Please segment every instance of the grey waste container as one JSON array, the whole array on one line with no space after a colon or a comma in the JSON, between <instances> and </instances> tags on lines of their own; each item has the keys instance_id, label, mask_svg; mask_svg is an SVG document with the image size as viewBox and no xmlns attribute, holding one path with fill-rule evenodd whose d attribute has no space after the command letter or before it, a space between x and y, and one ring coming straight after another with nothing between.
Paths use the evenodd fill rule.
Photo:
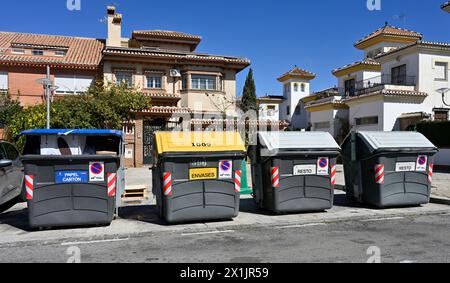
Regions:
<instances>
[{"instance_id":1,"label":"grey waste container","mask_svg":"<svg viewBox=\"0 0 450 283\"><path fill-rule=\"evenodd\" d=\"M120 202L120 196L124 188L124 174L122 158L123 148L123 135L121 131L105 130L53 130L30 130L19 134L25 137L25 143L24 154L21 159L25 168L25 186L28 205L29 225L34 228L41 227L61 227L110 224L115 214L116 204Z\"/></svg>"},{"instance_id":2,"label":"grey waste container","mask_svg":"<svg viewBox=\"0 0 450 283\"><path fill-rule=\"evenodd\" d=\"M333 206L334 196L334 186L336 178L336 160L340 152L340 148L331 135L323 132L259 132L256 145L250 147L249 152L252 164L252 173L254 196L256 203L262 208L270 210L276 213L288 213L326 210Z\"/></svg>"},{"instance_id":3,"label":"grey waste container","mask_svg":"<svg viewBox=\"0 0 450 283\"><path fill-rule=\"evenodd\" d=\"M417 205L429 203L430 197L433 163L433 156L439 151L429 140L420 133L412 132L380 132L360 131L351 133L343 143L343 160L345 169L346 189L349 198L381 208L388 207Z\"/></svg>"},{"instance_id":4,"label":"grey waste container","mask_svg":"<svg viewBox=\"0 0 450 283\"><path fill-rule=\"evenodd\" d=\"M156 132L155 141L153 175L153 192L156 197L161 216L169 223L176 223L200 221L230 219L238 216L240 197L240 185L242 173L242 162L245 156L245 146L239 134L232 132Z\"/></svg>"}]
</instances>

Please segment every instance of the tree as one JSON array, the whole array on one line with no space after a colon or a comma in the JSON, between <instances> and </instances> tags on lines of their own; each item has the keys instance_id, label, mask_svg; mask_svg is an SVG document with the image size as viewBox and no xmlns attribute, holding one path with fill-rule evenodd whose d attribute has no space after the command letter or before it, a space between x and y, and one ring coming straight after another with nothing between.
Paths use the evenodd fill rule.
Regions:
<instances>
[{"instance_id":1,"label":"tree","mask_svg":"<svg viewBox=\"0 0 450 283\"><path fill-rule=\"evenodd\" d=\"M257 101L256 90L255 84L253 76L253 71L254 70L250 69L246 79L243 91L243 96L240 105L241 110L245 113L251 110L257 111L258 109Z\"/></svg>"},{"instance_id":2,"label":"tree","mask_svg":"<svg viewBox=\"0 0 450 283\"><path fill-rule=\"evenodd\" d=\"M0 95L0 128L4 128L8 126L10 122L12 117L17 113L21 111L22 111L22 107L21 107L19 102L16 100L11 99L11 96L7 93L3 93L1 94Z\"/></svg>"},{"instance_id":3,"label":"tree","mask_svg":"<svg viewBox=\"0 0 450 283\"><path fill-rule=\"evenodd\" d=\"M52 104L51 111L51 127L59 129L121 129L124 122L134 118L136 112L150 107L150 102L149 98L137 91L128 88L124 85L120 86L104 86L102 82L98 82L84 94L64 97L56 99ZM22 111L14 114L7 128L8 137L10 139L20 133L21 131L29 129L44 128L46 123L46 106L42 104L28 107Z\"/></svg>"}]
</instances>

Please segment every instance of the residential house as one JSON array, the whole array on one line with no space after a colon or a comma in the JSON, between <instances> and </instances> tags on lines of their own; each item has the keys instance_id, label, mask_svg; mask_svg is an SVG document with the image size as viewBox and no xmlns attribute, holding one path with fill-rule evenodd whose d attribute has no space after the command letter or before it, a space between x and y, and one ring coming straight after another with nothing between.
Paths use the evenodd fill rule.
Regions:
<instances>
[{"instance_id":1,"label":"residential house","mask_svg":"<svg viewBox=\"0 0 450 283\"><path fill-rule=\"evenodd\" d=\"M330 123L334 123L331 119L337 105L343 108L343 103L348 109L347 119L351 128L359 130L376 130L387 131L407 129L410 125L422 120L431 118L444 120L448 120L448 111L438 90L449 87L448 76L450 56L450 45L446 43L436 43L422 41L422 35L416 32L386 25L355 43L355 47L364 51L364 59L355 63L336 69L332 73L337 77L339 96L326 100L310 102L307 108L311 113L318 112L323 113L311 117L312 124L324 122L324 117L330 117Z\"/></svg>"},{"instance_id":2,"label":"residential house","mask_svg":"<svg viewBox=\"0 0 450 283\"><path fill-rule=\"evenodd\" d=\"M43 85L39 80L46 76L46 69L49 65L51 72L51 77L57 88L54 94L58 96L63 95L72 95L86 91L95 79L103 73L100 65L104 46L104 42L93 38L86 38L67 36L61 36L8 32L0 32L0 91L9 92L13 99L18 99L23 106L34 105L45 101Z\"/></svg>"},{"instance_id":3,"label":"residential house","mask_svg":"<svg viewBox=\"0 0 450 283\"><path fill-rule=\"evenodd\" d=\"M311 124L311 131L323 131L328 132L339 141L343 141L349 126L347 121L348 119L348 106L344 103L337 87L322 90L302 99L301 101L310 116Z\"/></svg>"},{"instance_id":4,"label":"residential house","mask_svg":"<svg viewBox=\"0 0 450 283\"><path fill-rule=\"evenodd\" d=\"M280 121L280 105L284 102L284 98L283 96L271 95L266 95L266 96L258 98L258 103L259 111L258 116L259 120L264 121Z\"/></svg>"},{"instance_id":5,"label":"residential house","mask_svg":"<svg viewBox=\"0 0 450 283\"><path fill-rule=\"evenodd\" d=\"M283 86L283 101L280 106L280 120L284 120L290 123L290 128L294 130L303 130L308 128L310 123L308 114L303 105L298 105L302 98L304 98L310 95L310 81L314 79L317 76L313 73L295 66L295 67L277 79Z\"/></svg>"},{"instance_id":6,"label":"residential house","mask_svg":"<svg viewBox=\"0 0 450 283\"><path fill-rule=\"evenodd\" d=\"M136 114L136 121L130 121L124 127L128 144L126 149L127 166L138 166L152 164L153 131L173 128L189 119L196 114L204 118L215 115L236 117L236 75L250 64L249 60L242 58L207 54L194 52L202 40L200 36L175 31L157 30L137 30L133 31L130 38L122 38L122 15L117 13L114 6L109 6L107 10L108 36L103 56L104 79L106 83L124 83L141 91L151 99L152 107Z\"/></svg>"}]
</instances>

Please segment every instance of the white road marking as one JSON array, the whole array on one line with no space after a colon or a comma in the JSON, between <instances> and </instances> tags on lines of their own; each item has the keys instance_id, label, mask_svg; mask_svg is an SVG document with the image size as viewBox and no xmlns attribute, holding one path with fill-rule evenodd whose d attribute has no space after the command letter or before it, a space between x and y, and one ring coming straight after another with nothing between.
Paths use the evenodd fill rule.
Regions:
<instances>
[{"instance_id":1,"label":"white road marking","mask_svg":"<svg viewBox=\"0 0 450 283\"><path fill-rule=\"evenodd\" d=\"M372 219L360 220L363 222L375 222L379 221L394 220L400 220L405 218L403 217L391 217L389 218L378 218Z\"/></svg>"},{"instance_id":2,"label":"white road marking","mask_svg":"<svg viewBox=\"0 0 450 283\"><path fill-rule=\"evenodd\" d=\"M401 263L399 264L412 264L418 262L416 261L408 260L404 260L399 262Z\"/></svg>"},{"instance_id":3,"label":"white road marking","mask_svg":"<svg viewBox=\"0 0 450 283\"><path fill-rule=\"evenodd\" d=\"M70 242L63 243L60 245L65 246L72 246L88 244L102 243L115 242L123 241L127 241L130 239L128 238L125 238L121 239L114 239L100 240L88 241Z\"/></svg>"},{"instance_id":4,"label":"white road marking","mask_svg":"<svg viewBox=\"0 0 450 283\"><path fill-rule=\"evenodd\" d=\"M324 226L327 224L323 223L312 223L308 224L294 225L284 226L276 227L276 229L280 229L297 228L309 227L320 226Z\"/></svg>"},{"instance_id":5,"label":"white road marking","mask_svg":"<svg viewBox=\"0 0 450 283\"><path fill-rule=\"evenodd\" d=\"M210 231L204 232L190 233L186 233L180 234L183 236L188 236L205 235L216 234L229 233L233 233L236 231L232 230L226 230L222 231Z\"/></svg>"}]
</instances>

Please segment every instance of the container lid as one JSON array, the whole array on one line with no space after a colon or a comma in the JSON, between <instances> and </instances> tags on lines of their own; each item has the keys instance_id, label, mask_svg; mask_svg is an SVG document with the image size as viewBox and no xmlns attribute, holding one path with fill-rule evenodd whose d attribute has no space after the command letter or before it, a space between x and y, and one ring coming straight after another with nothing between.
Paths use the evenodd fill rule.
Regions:
<instances>
[{"instance_id":1,"label":"container lid","mask_svg":"<svg viewBox=\"0 0 450 283\"><path fill-rule=\"evenodd\" d=\"M340 151L340 148L332 136L327 132L259 132L258 135L262 147L267 149L269 152L280 151L319 151Z\"/></svg>"},{"instance_id":2,"label":"container lid","mask_svg":"<svg viewBox=\"0 0 450 283\"><path fill-rule=\"evenodd\" d=\"M423 134L416 132L409 132L405 131L399 132L393 132L361 131L357 133L373 151L378 150L402 149L406 151L413 149L424 149L437 150L436 146L431 143Z\"/></svg>"},{"instance_id":3,"label":"container lid","mask_svg":"<svg viewBox=\"0 0 450 283\"><path fill-rule=\"evenodd\" d=\"M32 135L37 136L54 135L67 136L71 135L90 136L116 136L122 139L124 138L123 132L117 130L95 129L35 129L31 130L27 130L20 133L17 137L24 136L28 136Z\"/></svg>"},{"instance_id":4,"label":"container lid","mask_svg":"<svg viewBox=\"0 0 450 283\"><path fill-rule=\"evenodd\" d=\"M191 132L185 131L176 131L172 132L156 132L155 135L157 153L160 155L166 153L194 153L217 152L246 152L245 145L239 133L235 132L207 132L195 131Z\"/></svg>"}]
</instances>

